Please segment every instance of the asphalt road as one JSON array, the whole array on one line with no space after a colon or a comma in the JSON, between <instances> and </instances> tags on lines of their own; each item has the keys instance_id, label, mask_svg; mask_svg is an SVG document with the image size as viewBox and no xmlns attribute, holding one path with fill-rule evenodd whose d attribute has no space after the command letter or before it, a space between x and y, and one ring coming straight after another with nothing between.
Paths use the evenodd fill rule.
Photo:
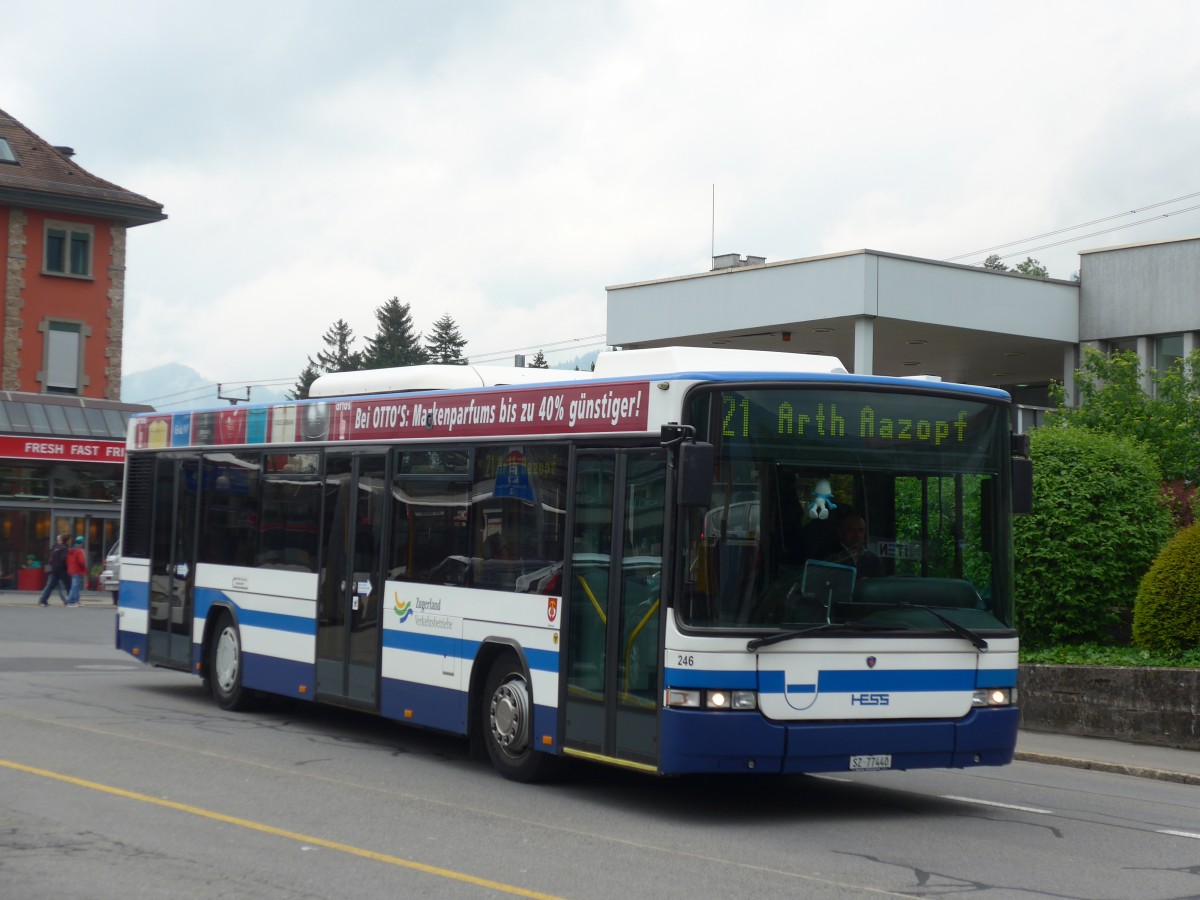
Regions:
<instances>
[{"instance_id":1,"label":"asphalt road","mask_svg":"<svg viewBox=\"0 0 1200 900\"><path fill-rule=\"evenodd\" d=\"M122 898L486 897L655 898L801 897L1200 898L1200 786L1023 761L998 769L784 778L658 779L600 768L579 768L558 785L524 786L505 781L467 753L466 742L332 709L288 702L241 715L219 711L192 676L145 668L112 648L113 608L94 603L79 610L0 605L0 898Z\"/></svg>"}]
</instances>

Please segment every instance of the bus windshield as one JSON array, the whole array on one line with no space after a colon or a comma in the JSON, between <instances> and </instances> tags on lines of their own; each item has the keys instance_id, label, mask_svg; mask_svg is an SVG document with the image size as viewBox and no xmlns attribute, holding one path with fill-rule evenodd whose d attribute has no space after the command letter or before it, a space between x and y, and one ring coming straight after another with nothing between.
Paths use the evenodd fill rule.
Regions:
<instances>
[{"instance_id":1,"label":"bus windshield","mask_svg":"<svg viewBox=\"0 0 1200 900\"><path fill-rule=\"evenodd\" d=\"M1013 622L1007 460L1009 449L1008 411L1002 403L978 395L872 389L854 390L793 386L707 391L692 397L691 410L699 434L716 446L713 500L707 508L688 508L683 514L683 565L677 610L682 626L698 629L753 630L853 627L942 628L931 609L970 629L1011 629Z\"/></svg>"}]
</instances>

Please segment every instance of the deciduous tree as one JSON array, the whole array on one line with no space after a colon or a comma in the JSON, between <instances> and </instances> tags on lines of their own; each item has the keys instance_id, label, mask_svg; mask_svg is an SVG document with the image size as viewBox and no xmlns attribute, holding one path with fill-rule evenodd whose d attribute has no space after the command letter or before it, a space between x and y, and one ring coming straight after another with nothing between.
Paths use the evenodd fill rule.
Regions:
<instances>
[{"instance_id":1,"label":"deciduous tree","mask_svg":"<svg viewBox=\"0 0 1200 900\"><path fill-rule=\"evenodd\" d=\"M1047 424L1062 422L1141 441L1155 457L1166 482L1181 480L1195 484L1200 479L1200 351L1194 352L1189 358L1177 360L1165 369L1150 371L1151 392L1143 390L1145 373L1135 352L1126 350L1109 354L1085 347L1080 367L1075 374L1077 406L1067 406L1062 385L1051 385L1051 398L1059 407L1048 416Z\"/></svg>"},{"instance_id":2,"label":"deciduous tree","mask_svg":"<svg viewBox=\"0 0 1200 900\"><path fill-rule=\"evenodd\" d=\"M1014 266L1014 272L1018 273L1027 277L1044 279L1048 277L1048 270L1037 260L1031 257L1027 257L1025 261L1019 263Z\"/></svg>"}]
</instances>

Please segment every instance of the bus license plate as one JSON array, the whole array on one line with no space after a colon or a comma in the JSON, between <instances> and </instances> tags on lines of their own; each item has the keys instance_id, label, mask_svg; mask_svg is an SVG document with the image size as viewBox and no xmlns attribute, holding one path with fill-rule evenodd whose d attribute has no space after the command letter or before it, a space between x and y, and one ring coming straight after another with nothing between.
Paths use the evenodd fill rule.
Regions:
<instances>
[{"instance_id":1,"label":"bus license plate","mask_svg":"<svg viewBox=\"0 0 1200 900\"><path fill-rule=\"evenodd\" d=\"M879 755L867 755L851 756L849 769L853 771L872 770L890 769L892 765L892 757L889 753Z\"/></svg>"}]
</instances>

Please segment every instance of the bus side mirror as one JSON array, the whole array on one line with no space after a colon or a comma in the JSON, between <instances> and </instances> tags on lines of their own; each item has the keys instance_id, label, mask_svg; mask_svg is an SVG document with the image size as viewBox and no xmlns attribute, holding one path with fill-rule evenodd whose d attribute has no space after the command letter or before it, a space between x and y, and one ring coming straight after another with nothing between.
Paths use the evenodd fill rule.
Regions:
<instances>
[{"instance_id":1,"label":"bus side mirror","mask_svg":"<svg viewBox=\"0 0 1200 900\"><path fill-rule=\"evenodd\" d=\"M713 474L715 458L715 447L709 442L685 442L678 446L677 479L677 497L680 505L710 507L713 491Z\"/></svg>"},{"instance_id":2,"label":"bus side mirror","mask_svg":"<svg viewBox=\"0 0 1200 900\"><path fill-rule=\"evenodd\" d=\"M1032 511L1033 505L1033 464L1029 458L1013 457L1011 461L1012 507L1013 514L1026 514Z\"/></svg>"}]
</instances>

